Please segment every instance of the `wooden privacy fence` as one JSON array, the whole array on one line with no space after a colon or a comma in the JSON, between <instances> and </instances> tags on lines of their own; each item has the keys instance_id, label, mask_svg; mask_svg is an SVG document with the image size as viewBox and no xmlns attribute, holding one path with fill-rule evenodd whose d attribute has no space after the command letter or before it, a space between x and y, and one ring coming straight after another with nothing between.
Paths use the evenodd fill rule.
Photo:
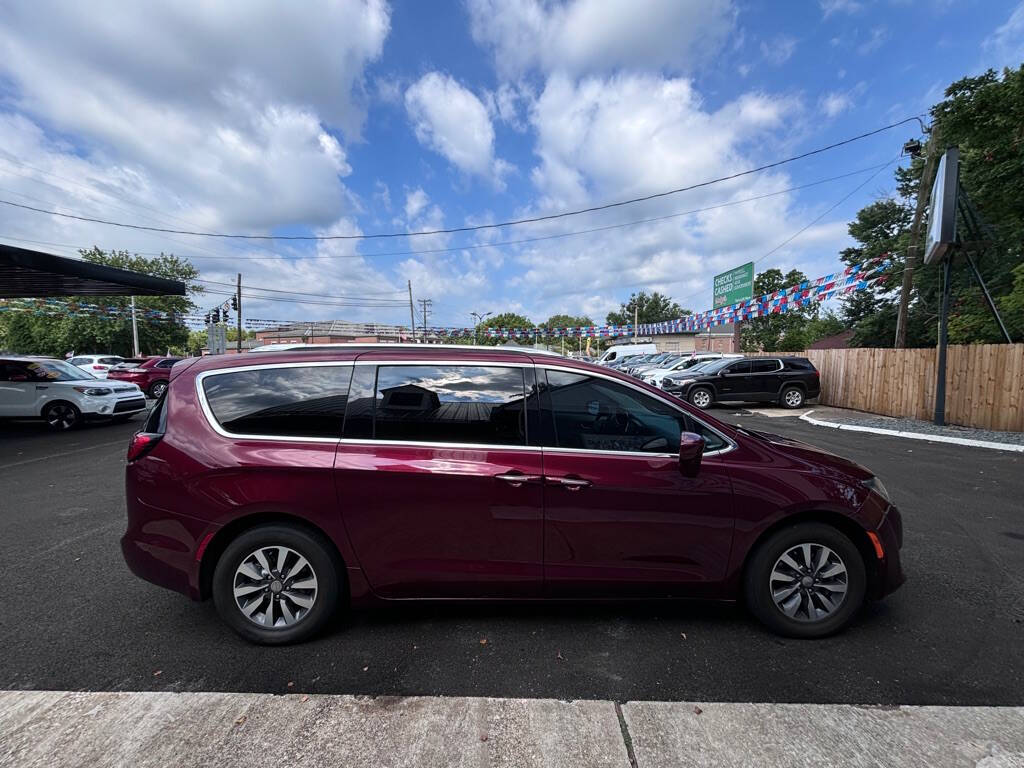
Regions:
<instances>
[{"instance_id":1,"label":"wooden privacy fence","mask_svg":"<svg viewBox=\"0 0 1024 768\"><path fill-rule=\"evenodd\" d=\"M809 358L821 372L821 404L854 409L891 416L931 420L934 414L937 352L935 348L918 349L852 348L845 349L808 350L802 354ZM946 423L995 430L1024 431L1024 344L948 346L946 386Z\"/></svg>"}]
</instances>

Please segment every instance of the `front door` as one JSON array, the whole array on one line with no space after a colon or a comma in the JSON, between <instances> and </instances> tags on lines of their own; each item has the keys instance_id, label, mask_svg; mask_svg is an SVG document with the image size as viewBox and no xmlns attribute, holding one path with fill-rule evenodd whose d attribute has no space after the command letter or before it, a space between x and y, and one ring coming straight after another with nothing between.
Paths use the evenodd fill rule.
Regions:
<instances>
[{"instance_id":1,"label":"front door","mask_svg":"<svg viewBox=\"0 0 1024 768\"><path fill-rule=\"evenodd\" d=\"M725 574L733 533L732 491L728 471L715 455L730 446L722 437L664 401L618 381L591 374L548 369L544 408L545 579L546 592L553 596L713 596ZM709 444L698 477L689 478L680 473L678 462L679 435L683 431L701 430Z\"/></svg>"},{"instance_id":2,"label":"front door","mask_svg":"<svg viewBox=\"0 0 1024 768\"><path fill-rule=\"evenodd\" d=\"M542 583L542 452L526 443L524 371L532 377L532 366L489 364L435 364L415 365L356 365L348 400L344 437L335 460L336 483L344 521L361 566L374 592L383 597L539 597Z\"/></svg>"},{"instance_id":3,"label":"front door","mask_svg":"<svg viewBox=\"0 0 1024 768\"><path fill-rule=\"evenodd\" d=\"M745 360L731 364L719 373L717 385L718 399L723 401L748 399L751 393L751 362Z\"/></svg>"}]
</instances>

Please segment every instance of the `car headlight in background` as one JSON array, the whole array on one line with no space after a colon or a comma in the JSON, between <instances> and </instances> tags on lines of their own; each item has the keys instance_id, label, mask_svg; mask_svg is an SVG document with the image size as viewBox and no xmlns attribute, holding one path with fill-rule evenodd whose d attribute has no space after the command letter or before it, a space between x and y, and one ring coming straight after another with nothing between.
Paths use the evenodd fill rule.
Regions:
<instances>
[{"instance_id":1,"label":"car headlight in background","mask_svg":"<svg viewBox=\"0 0 1024 768\"><path fill-rule=\"evenodd\" d=\"M103 396L112 394L112 389L101 387L94 387L74 386L73 389L88 396Z\"/></svg>"},{"instance_id":2,"label":"car headlight in background","mask_svg":"<svg viewBox=\"0 0 1024 768\"><path fill-rule=\"evenodd\" d=\"M879 494L884 499L887 501L892 501L884 485L877 476L873 476L861 482L863 485Z\"/></svg>"}]
</instances>

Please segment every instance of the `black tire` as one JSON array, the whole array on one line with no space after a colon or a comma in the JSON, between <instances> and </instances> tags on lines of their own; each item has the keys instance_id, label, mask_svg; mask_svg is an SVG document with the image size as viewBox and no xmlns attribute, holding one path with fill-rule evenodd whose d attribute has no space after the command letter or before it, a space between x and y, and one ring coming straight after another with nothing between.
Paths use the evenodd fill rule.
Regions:
<instances>
[{"instance_id":1,"label":"black tire","mask_svg":"<svg viewBox=\"0 0 1024 768\"><path fill-rule=\"evenodd\" d=\"M67 431L77 428L83 421L81 412L74 404L64 401L54 401L46 405L43 409L41 415L51 429L55 431Z\"/></svg>"},{"instance_id":2,"label":"black tire","mask_svg":"<svg viewBox=\"0 0 1024 768\"><path fill-rule=\"evenodd\" d=\"M281 645L300 642L310 638L323 629L335 614L340 598L343 568L329 543L321 536L300 527L286 524L271 524L247 530L230 542L218 559L213 575L212 596L218 612L227 625L248 641L264 645ZM290 626L263 626L245 616L234 595L236 571L251 554L259 549L285 546L308 560L317 583L313 604L303 616ZM273 576L263 598L264 603L275 598L269 590L270 585L279 582L287 583L290 579ZM284 621L281 609L276 607L277 622ZM256 609L253 615L266 617L266 612ZM283 600L284 591L276 599Z\"/></svg>"},{"instance_id":3,"label":"black tire","mask_svg":"<svg viewBox=\"0 0 1024 768\"><path fill-rule=\"evenodd\" d=\"M815 638L828 636L845 628L857 614L864 603L866 591L866 575L863 557L855 544L843 533L830 525L814 522L804 522L781 529L762 542L750 556L744 578L744 595L751 612L771 630L781 635L797 638ZM810 619L810 610L805 608L809 599L813 606L818 598L804 596L802 590L795 618L786 615L773 599L771 583L772 572L777 562L794 548L806 543L825 546L838 555L846 569L846 592L838 606L830 613L814 620Z\"/></svg>"},{"instance_id":4,"label":"black tire","mask_svg":"<svg viewBox=\"0 0 1024 768\"><path fill-rule=\"evenodd\" d=\"M789 409L796 409L802 407L805 403L806 398L803 389L797 386L790 385L783 388L780 394L779 403L782 407Z\"/></svg>"},{"instance_id":5,"label":"black tire","mask_svg":"<svg viewBox=\"0 0 1024 768\"><path fill-rule=\"evenodd\" d=\"M153 399L159 399L166 389L168 385L168 380L157 380L150 384L148 391L149 397Z\"/></svg>"},{"instance_id":6,"label":"black tire","mask_svg":"<svg viewBox=\"0 0 1024 768\"><path fill-rule=\"evenodd\" d=\"M709 387L695 387L688 394L688 401L694 406L703 410L710 408L714 401L714 393Z\"/></svg>"}]
</instances>

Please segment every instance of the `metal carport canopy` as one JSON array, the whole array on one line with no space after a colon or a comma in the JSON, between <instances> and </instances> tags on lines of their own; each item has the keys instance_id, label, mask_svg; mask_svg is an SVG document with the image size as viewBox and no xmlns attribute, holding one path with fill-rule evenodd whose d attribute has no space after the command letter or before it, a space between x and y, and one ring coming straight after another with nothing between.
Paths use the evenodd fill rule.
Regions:
<instances>
[{"instance_id":1,"label":"metal carport canopy","mask_svg":"<svg viewBox=\"0 0 1024 768\"><path fill-rule=\"evenodd\" d=\"M186 295L186 284L182 282L31 250L0 244L0 298L25 298L67 296Z\"/></svg>"}]
</instances>

